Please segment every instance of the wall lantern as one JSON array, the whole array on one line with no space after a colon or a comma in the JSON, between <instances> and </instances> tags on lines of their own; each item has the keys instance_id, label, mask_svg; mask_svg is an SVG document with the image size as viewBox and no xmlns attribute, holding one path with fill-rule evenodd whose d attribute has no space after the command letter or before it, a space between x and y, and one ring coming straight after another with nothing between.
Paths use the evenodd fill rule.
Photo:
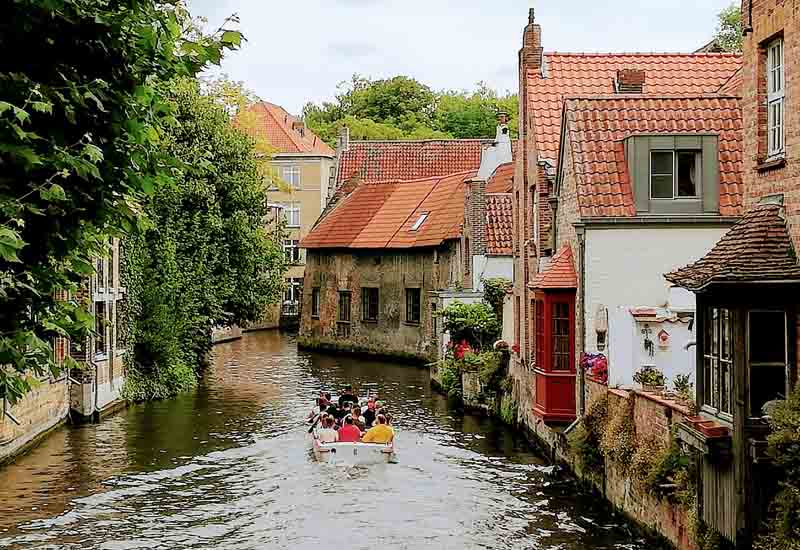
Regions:
<instances>
[{"instance_id":1,"label":"wall lantern","mask_svg":"<svg viewBox=\"0 0 800 550\"><path fill-rule=\"evenodd\" d=\"M596 347L598 351L604 351L607 343L608 327L608 314L607 309L604 305L600 304L597 308L595 315L594 324L596 335Z\"/></svg>"}]
</instances>

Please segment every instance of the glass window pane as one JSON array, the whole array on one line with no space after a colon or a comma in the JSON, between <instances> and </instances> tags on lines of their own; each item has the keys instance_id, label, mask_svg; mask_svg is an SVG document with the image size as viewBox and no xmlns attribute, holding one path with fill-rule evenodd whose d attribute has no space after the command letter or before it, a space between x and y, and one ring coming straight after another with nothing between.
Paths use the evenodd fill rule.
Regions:
<instances>
[{"instance_id":1,"label":"glass window pane","mask_svg":"<svg viewBox=\"0 0 800 550\"><path fill-rule=\"evenodd\" d=\"M750 416L757 417L763 416L762 408L769 401L786 398L786 370L785 365L773 366L768 366L760 365L751 367L750 394Z\"/></svg>"},{"instance_id":2,"label":"glass window pane","mask_svg":"<svg viewBox=\"0 0 800 550\"><path fill-rule=\"evenodd\" d=\"M769 362L785 364L786 358L786 337L785 314L781 312L751 312L749 328L749 346L751 362Z\"/></svg>"},{"instance_id":3,"label":"glass window pane","mask_svg":"<svg viewBox=\"0 0 800 550\"><path fill-rule=\"evenodd\" d=\"M651 197L657 199L669 199L673 198L673 177L670 175L666 176L652 176L651 181Z\"/></svg>"},{"instance_id":4,"label":"glass window pane","mask_svg":"<svg viewBox=\"0 0 800 550\"><path fill-rule=\"evenodd\" d=\"M672 175L673 171L673 153L669 151L666 152L662 151L655 151L651 153L651 174L656 175Z\"/></svg>"},{"instance_id":5,"label":"glass window pane","mask_svg":"<svg viewBox=\"0 0 800 550\"><path fill-rule=\"evenodd\" d=\"M679 197L693 197L697 196L698 180L698 168L697 164L698 154L693 152L683 152L678 154L678 168L677 189Z\"/></svg>"}]
</instances>

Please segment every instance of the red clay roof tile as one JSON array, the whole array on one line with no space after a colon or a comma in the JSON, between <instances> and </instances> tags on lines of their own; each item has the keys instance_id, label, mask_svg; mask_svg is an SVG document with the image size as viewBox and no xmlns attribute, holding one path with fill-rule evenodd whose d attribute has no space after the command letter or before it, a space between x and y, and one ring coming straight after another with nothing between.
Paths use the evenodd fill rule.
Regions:
<instances>
[{"instance_id":1,"label":"red clay roof tile","mask_svg":"<svg viewBox=\"0 0 800 550\"><path fill-rule=\"evenodd\" d=\"M486 188L486 193L510 193L513 189L513 178L515 170L515 163L513 162L503 164L496 168L494 172L487 181Z\"/></svg>"},{"instance_id":2,"label":"red clay roof tile","mask_svg":"<svg viewBox=\"0 0 800 550\"><path fill-rule=\"evenodd\" d=\"M301 242L301 247L309 249L324 248L350 248L371 249L437 246L446 240L459 237L464 219L464 197L466 186L465 181L475 176L475 171L409 181L394 181L357 184L351 193L341 199ZM426 218L416 231L411 229L424 213Z\"/></svg>"},{"instance_id":3,"label":"red clay roof tile","mask_svg":"<svg viewBox=\"0 0 800 550\"><path fill-rule=\"evenodd\" d=\"M486 203L487 256L512 256L513 236L513 199L511 193L488 193L487 186Z\"/></svg>"},{"instance_id":4,"label":"red clay roof tile","mask_svg":"<svg viewBox=\"0 0 800 550\"><path fill-rule=\"evenodd\" d=\"M536 289L546 290L569 289L577 288L577 275L575 270L572 252L570 246L565 244L553 258L549 266L546 270L539 272L531 282L530 287Z\"/></svg>"},{"instance_id":5,"label":"red clay roof tile","mask_svg":"<svg viewBox=\"0 0 800 550\"><path fill-rule=\"evenodd\" d=\"M527 105L533 119L536 147L540 158L557 164L563 99L567 97L598 95L615 93L614 84L618 69L631 69L644 70L646 74L644 93L648 95L667 95L676 94L699 95L717 92L741 66L740 54L718 53L671 54L611 54L547 53L544 57L545 65L544 78L541 71L529 71L527 75ZM631 130L630 126L624 118L619 120L620 129Z\"/></svg>"},{"instance_id":6,"label":"red clay roof tile","mask_svg":"<svg viewBox=\"0 0 800 550\"><path fill-rule=\"evenodd\" d=\"M571 155L573 163L581 217L636 216L630 176L624 150L624 139L638 133L656 134L707 133L719 135L720 214L724 216L738 216L742 210L742 161L743 153L742 130L742 117L738 98L715 96L691 97L658 97L635 95L617 95L586 98L566 99L564 108ZM634 131L615 124L615 120L626 120Z\"/></svg>"},{"instance_id":7,"label":"red clay roof tile","mask_svg":"<svg viewBox=\"0 0 800 550\"><path fill-rule=\"evenodd\" d=\"M263 135L273 148L279 153L314 153L327 156L335 156L334 150L307 128L296 129L296 124L302 124L301 120L291 115L281 107L268 102L261 102L248 107L257 117L259 123L255 131Z\"/></svg>"}]
</instances>

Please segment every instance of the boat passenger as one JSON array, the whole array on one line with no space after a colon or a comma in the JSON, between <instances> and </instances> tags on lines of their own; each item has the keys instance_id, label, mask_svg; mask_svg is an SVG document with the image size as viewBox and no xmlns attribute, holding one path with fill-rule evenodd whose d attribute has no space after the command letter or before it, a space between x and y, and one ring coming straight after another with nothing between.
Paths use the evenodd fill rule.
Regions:
<instances>
[{"instance_id":1,"label":"boat passenger","mask_svg":"<svg viewBox=\"0 0 800 550\"><path fill-rule=\"evenodd\" d=\"M353 419L354 425L363 433L366 429L365 420L361 413L361 409L357 406L353 406L351 413Z\"/></svg>"},{"instance_id":2,"label":"boat passenger","mask_svg":"<svg viewBox=\"0 0 800 550\"><path fill-rule=\"evenodd\" d=\"M334 420L330 416L326 416L323 420L323 428L318 431L317 435L320 442L324 444L338 442L338 435L337 431L333 428L334 424Z\"/></svg>"},{"instance_id":3,"label":"boat passenger","mask_svg":"<svg viewBox=\"0 0 800 550\"><path fill-rule=\"evenodd\" d=\"M344 424L338 431L339 442L358 442L361 437L361 432L354 424L353 417L349 415L344 418Z\"/></svg>"},{"instance_id":4,"label":"boat passenger","mask_svg":"<svg viewBox=\"0 0 800 550\"><path fill-rule=\"evenodd\" d=\"M368 429L372 427L375 420L376 415L375 408L375 401L372 399L370 399L367 404L367 408L363 411L363 415L365 426Z\"/></svg>"},{"instance_id":5,"label":"boat passenger","mask_svg":"<svg viewBox=\"0 0 800 550\"><path fill-rule=\"evenodd\" d=\"M348 403L353 404L358 404L358 397L354 394L352 385L348 385L340 396L338 401L339 407L345 408L349 408L347 405Z\"/></svg>"},{"instance_id":6,"label":"boat passenger","mask_svg":"<svg viewBox=\"0 0 800 550\"><path fill-rule=\"evenodd\" d=\"M394 437L394 431L387 423L386 417L378 414L377 419L378 424L366 432L362 438L362 442L367 443L375 443L384 444L392 442Z\"/></svg>"}]
</instances>

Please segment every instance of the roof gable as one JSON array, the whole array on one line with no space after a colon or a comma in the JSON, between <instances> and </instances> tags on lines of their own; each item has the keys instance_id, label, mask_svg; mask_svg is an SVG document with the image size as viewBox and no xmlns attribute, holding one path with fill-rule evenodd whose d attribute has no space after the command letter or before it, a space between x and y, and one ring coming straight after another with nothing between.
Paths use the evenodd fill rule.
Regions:
<instances>
[{"instance_id":1,"label":"roof gable","mask_svg":"<svg viewBox=\"0 0 800 550\"><path fill-rule=\"evenodd\" d=\"M465 181L474 176L475 171L410 181L362 183L340 201L312 230L301 242L303 248L358 248L362 249L407 248L439 245L446 240L459 237L464 219L464 205ZM427 214L423 222L414 230L414 225L423 214Z\"/></svg>"},{"instance_id":2,"label":"roof gable","mask_svg":"<svg viewBox=\"0 0 800 550\"><path fill-rule=\"evenodd\" d=\"M511 193L500 193L496 194L486 193L486 202L487 256L512 256L513 236L513 201Z\"/></svg>"},{"instance_id":3,"label":"roof gable","mask_svg":"<svg viewBox=\"0 0 800 550\"><path fill-rule=\"evenodd\" d=\"M557 161L561 126L562 103L565 97L614 94L614 84L618 69L630 69L643 70L646 74L644 93L648 95L670 95L674 94L699 95L717 92L741 65L741 55L728 53L664 54L623 53L618 54L548 53L544 54L544 70L530 71L526 74L527 93L526 104L533 121L534 138L540 160Z\"/></svg>"},{"instance_id":4,"label":"roof gable","mask_svg":"<svg viewBox=\"0 0 800 550\"><path fill-rule=\"evenodd\" d=\"M563 143L568 143L568 149L561 153L571 155L580 217L630 217L636 215L631 179L623 141L630 136L660 134L681 135L714 134L719 136L719 196L720 214L724 216L736 216L741 213L743 198L742 171L743 151L742 116L738 98L715 96L690 97L680 96L658 97L638 95L617 95L585 98L569 98L565 100L563 118L565 122Z\"/></svg>"},{"instance_id":5,"label":"roof gable","mask_svg":"<svg viewBox=\"0 0 800 550\"><path fill-rule=\"evenodd\" d=\"M564 245L553 258L547 269L538 273L535 278L531 281L530 286L535 289L548 290L560 290L573 289L577 288L577 275L575 270L572 251L569 245Z\"/></svg>"}]
</instances>

